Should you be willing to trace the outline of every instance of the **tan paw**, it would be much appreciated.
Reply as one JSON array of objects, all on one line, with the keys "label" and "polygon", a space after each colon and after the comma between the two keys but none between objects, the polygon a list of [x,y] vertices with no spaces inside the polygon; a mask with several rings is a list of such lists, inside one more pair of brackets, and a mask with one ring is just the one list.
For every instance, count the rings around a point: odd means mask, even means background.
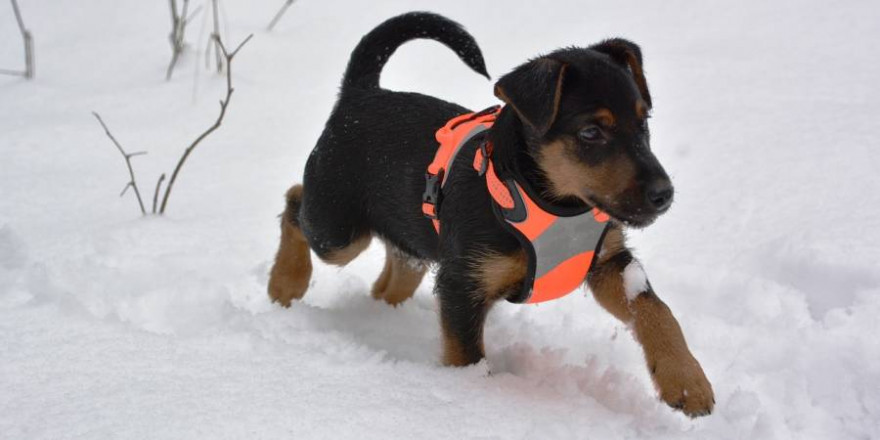
[{"label": "tan paw", "polygon": [[693,357],[683,359],[679,358],[658,359],[651,368],[652,378],[662,400],[670,406],[683,412],[690,417],[697,417],[711,414],[715,402],[712,387],[699,364]]},{"label": "tan paw", "polygon": [[301,299],[308,287],[308,280],[301,277],[294,277],[285,274],[281,275],[273,273],[268,284],[268,293],[271,299],[285,307],[290,307],[292,301]]}]

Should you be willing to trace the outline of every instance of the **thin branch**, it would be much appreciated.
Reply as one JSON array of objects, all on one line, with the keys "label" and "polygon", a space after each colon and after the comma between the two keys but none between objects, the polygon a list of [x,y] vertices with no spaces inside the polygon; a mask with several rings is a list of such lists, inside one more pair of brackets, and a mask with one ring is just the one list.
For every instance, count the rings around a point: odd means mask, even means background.
[{"label": "thin branch", "polygon": [[130,180],[125,187],[120,195],[120,197],[125,194],[126,190],[130,187],[134,190],[142,215],[146,215],[146,213],[142,199],[139,190],[137,186],[135,177],[131,163],[131,158],[137,155],[146,154],[145,152],[130,153],[126,153],[122,147],[112,134],[98,113],[92,111],[92,113],[101,125],[107,135],[117,148],[124,159],[130,175]]},{"label": "thin branch", "polygon": [[199,6],[195,8],[185,20],[186,24],[189,24],[201,11],[203,7],[203,5],[199,5]]},{"label": "thin branch", "polygon": [[[231,54],[228,54],[225,47],[222,42],[218,37],[217,41],[220,46],[224,56],[229,63],[232,59],[239,51],[253,36],[253,34],[248,35],[236,48]],[[227,75],[228,79],[228,83],[232,84],[231,83],[231,76]]]},{"label": "thin branch", "polygon": [[154,192],[152,206],[152,214],[157,214],[157,207],[158,197],[160,192],[161,186],[166,177],[165,173],[162,173],[159,178],[156,185]]},{"label": "thin branch", "polygon": [[21,30],[24,30],[25,28],[18,4],[16,0],[11,0],[12,5],[14,14],[16,18],[18,25]]},{"label": "thin branch", "polygon": [[234,90],[232,86],[232,71],[231,67],[233,59],[238,52],[253,36],[251,33],[231,54],[227,51],[219,36],[214,36],[218,46],[219,46],[226,61],[227,89],[225,99],[220,101],[220,112],[216,120],[213,125],[195,139],[191,145],[187,147],[177,164],[170,178],[165,190],[161,206],[159,210],[159,215],[164,214],[168,201],[170,195],[177,177],[183,165],[191,153],[200,143],[203,140],[220,126],[224,118],[229,103]]},{"label": "thin branch", "polygon": [[35,75],[35,65],[34,54],[33,41],[32,34],[28,31],[24,32],[25,46],[26,68],[25,77],[28,79],[32,79]]},{"label": "thin branch", "polygon": [[35,68],[33,42],[32,34],[29,31],[24,24],[17,0],[11,0],[14,13],[20,31],[23,39],[25,54],[25,72],[20,72],[3,69],[0,73],[12,75],[21,75],[28,79],[34,78]]},{"label": "thin branch", "polygon": [[210,46],[213,42],[214,47],[214,51],[217,73],[222,73],[223,65],[223,61],[221,57],[222,53],[220,48],[216,41],[220,39],[219,20],[219,9],[218,0],[212,0],[213,16],[213,32],[212,37],[209,41],[209,54],[210,52]]},{"label": "thin branch", "polygon": [[172,31],[176,28],[177,24],[177,5],[176,0],[169,0],[170,4],[172,23],[171,22],[172,27]]},{"label": "thin branch", "polygon": [[184,38],[186,27],[188,23],[187,13],[189,4],[189,0],[183,0],[183,4],[180,12],[177,11],[177,0],[169,0],[170,4],[172,20],[172,31],[169,37],[172,48],[172,57],[166,71],[166,80],[170,80],[175,66],[185,47]]},{"label": "thin branch", "polygon": [[285,0],[284,4],[274,17],[267,27],[267,31],[272,31],[274,27],[284,14],[287,10],[296,0]]}]

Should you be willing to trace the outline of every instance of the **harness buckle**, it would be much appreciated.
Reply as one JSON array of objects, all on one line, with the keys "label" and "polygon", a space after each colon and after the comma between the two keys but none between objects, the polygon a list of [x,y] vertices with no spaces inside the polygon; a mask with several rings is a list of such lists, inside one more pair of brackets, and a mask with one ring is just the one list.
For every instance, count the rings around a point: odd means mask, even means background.
[{"label": "harness buckle", "polygon": [[437,174],[426,173],[425,178],[426,183],[425,190],[422,197],[422,210],[424,215],[429,218],[435,220],[439,219],[439,213],[442,197],[441,190],[441,186],[444,174],[444,170],[441,168]]}]

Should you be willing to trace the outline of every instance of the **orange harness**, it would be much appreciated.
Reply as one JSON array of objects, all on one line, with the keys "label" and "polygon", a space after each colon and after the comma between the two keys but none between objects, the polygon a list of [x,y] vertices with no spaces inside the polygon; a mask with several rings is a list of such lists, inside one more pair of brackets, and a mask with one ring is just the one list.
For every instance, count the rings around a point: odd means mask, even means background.
[{"label": "orange harness", "polygon": [[[511,178],[502,180],[496,175],[491,158],[492,144],[483,140],[475,155],[473,166],[480,176],[485,176],[487,188],[493,200],[493,210],[506,229],[517,237],[528,256],[528,268],[521,292],[508,300],[514,302],[537,303],[559,298],[575,290],[585,281],[608,226],[609,216],[596,208],[586,208],[578,212],[555,215],[540,203],[540,198],[531,196],[528,187]],[[423,196],[422,211],[433,223],[439,235],[440,230],[439,211],[442,201],[442,190],[456,156],[469,141],[492,127],[501,108],[497,106],[476,113],[469,113],[453,118],[435,133],[440,146],[426,173],[426,190]]]}]

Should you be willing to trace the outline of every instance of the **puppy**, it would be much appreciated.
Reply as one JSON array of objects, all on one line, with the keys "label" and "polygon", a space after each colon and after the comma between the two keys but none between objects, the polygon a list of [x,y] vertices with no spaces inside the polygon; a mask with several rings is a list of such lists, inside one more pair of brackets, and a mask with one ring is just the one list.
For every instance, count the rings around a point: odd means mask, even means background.
[{"label": "puppy", "polygon": [[[518,295],[527,276],[528,258],[521,242],[499,223],[484,177],[471,164],[480,143],[467,143],[446,172],[439,233],[421,211],[426,168],[438,150],[435,132],[454,117],[470,112],[459,105],[416,93],[388,91],[379,86],[380,72],[392,53],[404,42],[420,38],[437,40],[452,49],[471,69],[488,78],[482,55],[474,39],[459,24],[431,13],[409,13],[390,19],[366,35],[355,48],[343,78],[339,98],[306,165],[303,184],[288,189],[281,225],[281,241],[268,286],[270,297],[285,307],[305,294],[312,270],[311,250],[325,263],[344,266],[365,250],[374,236],[386,244],[386,262],[371,295],[393,305],[410,298],[430,265],[437,265],[436,287],[444,342],[443,363],[459,367],[483,359],[483,326],[488,310],[495,302]],[[669,178],[649,148],[648,118],[652,103],[643,71],[640,47],[626,40],[614,38],[586,48],[565,48],[526,62],[496,81],[495,95],[506,104],[485,136],[493,146],[491,161],[497,174],[531,188],[543,204],[563,210],[596,207],[612,218],[586,280],[597,301],[617,318],[628,324],[641,344],[656,388],[664,402],[692,417],[711,413],[714,403],[712,387],[687,346],[679,326],[668,307],[658,298],[626,244],[623,229],[647,226],[670,207],[674,193]]]}]

